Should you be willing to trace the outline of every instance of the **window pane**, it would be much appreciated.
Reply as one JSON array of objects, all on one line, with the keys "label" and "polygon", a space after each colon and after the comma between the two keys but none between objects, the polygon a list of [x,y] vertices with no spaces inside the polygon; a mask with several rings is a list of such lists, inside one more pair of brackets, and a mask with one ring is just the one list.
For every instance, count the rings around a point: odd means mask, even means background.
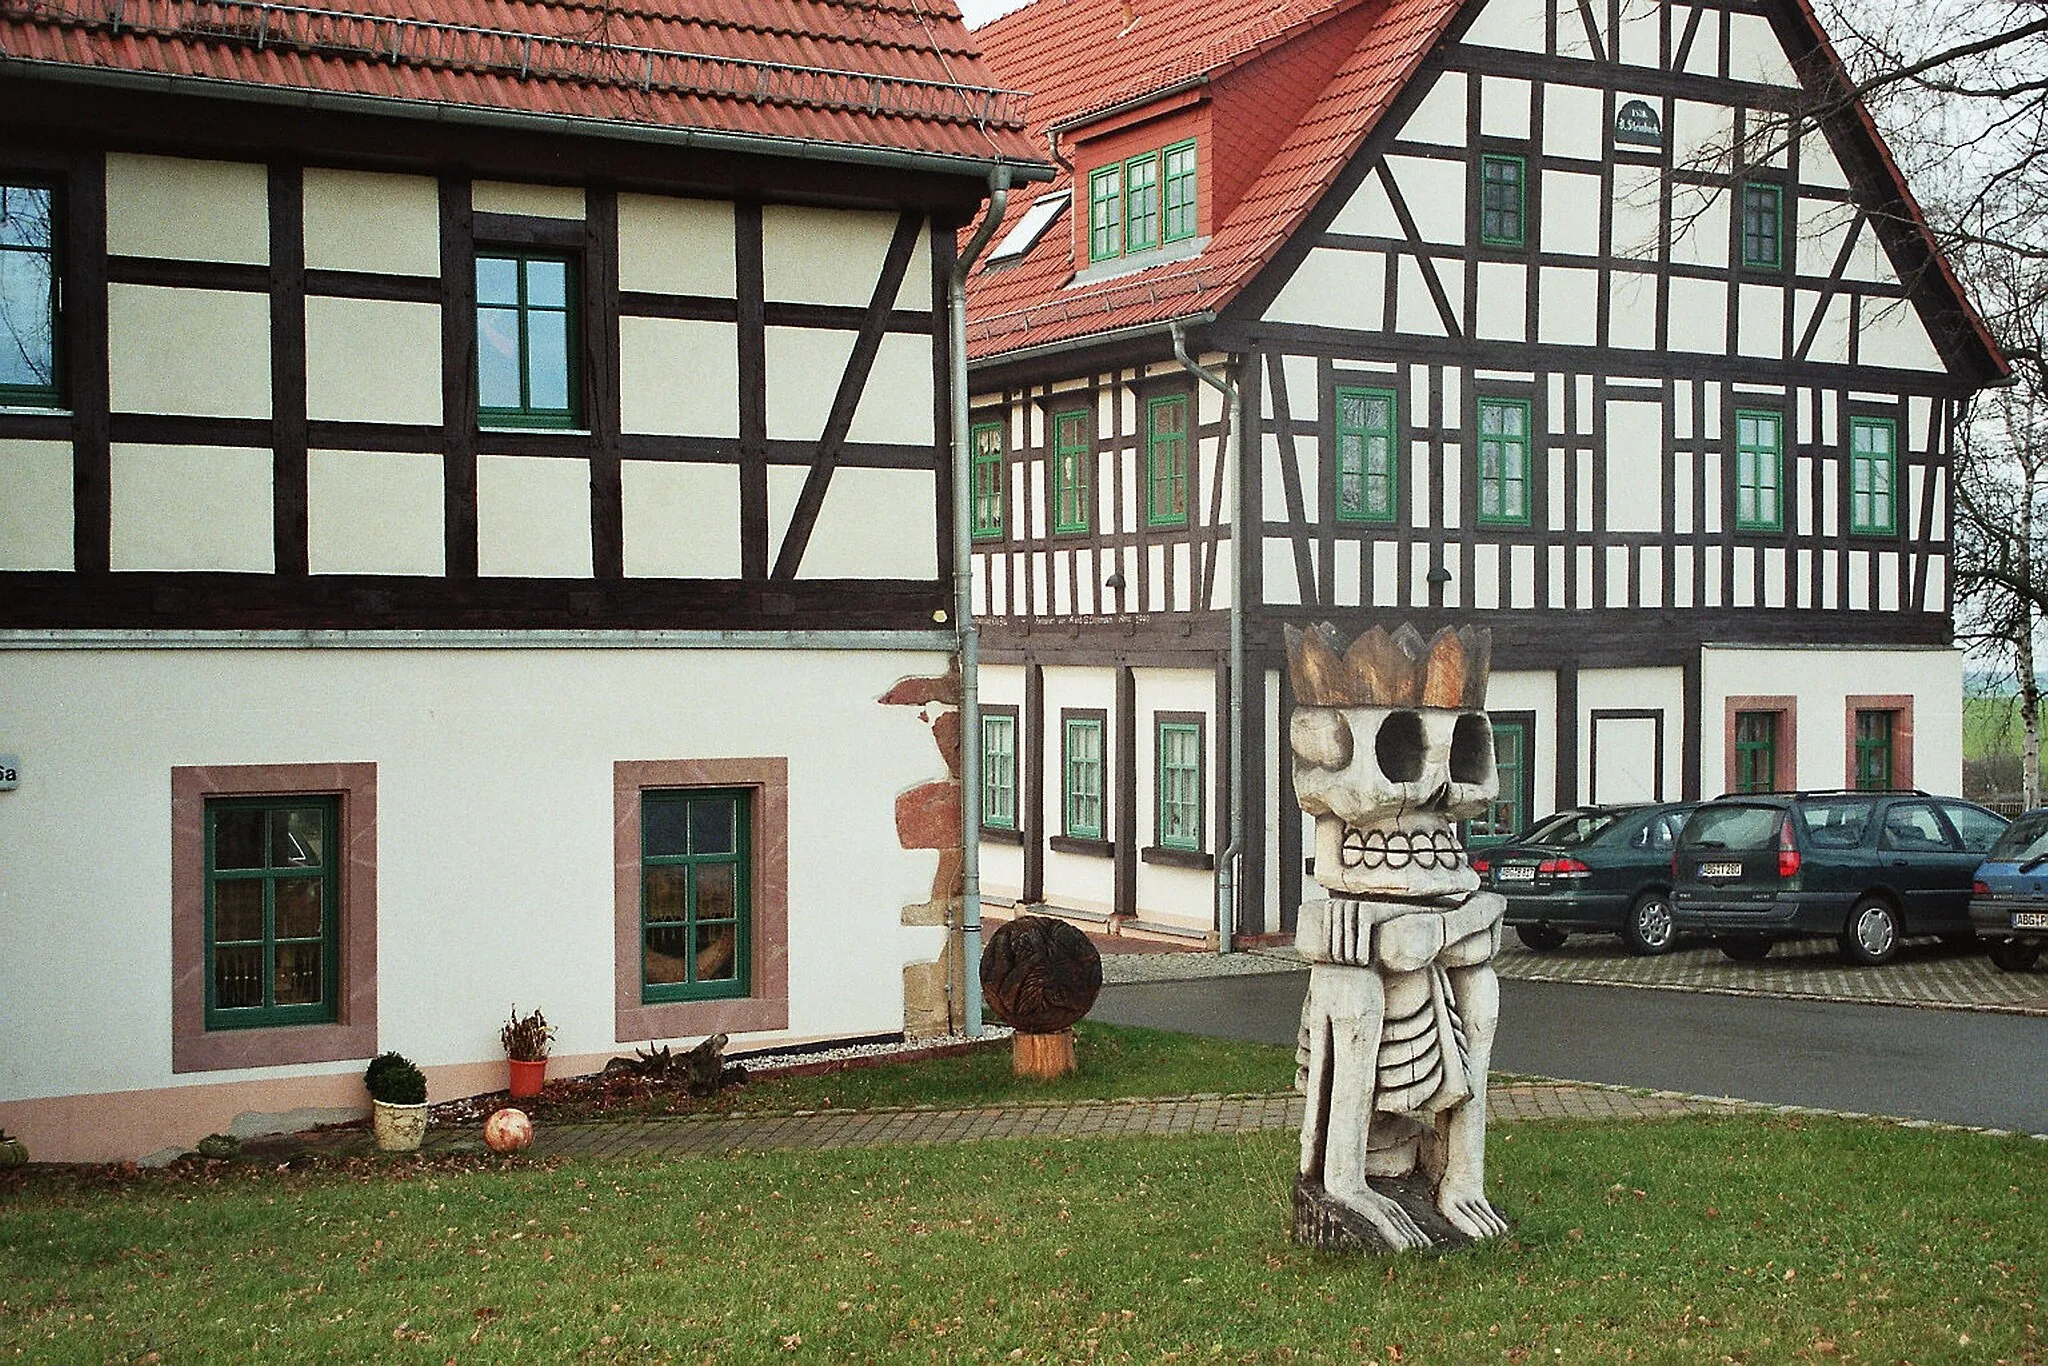
[{"label": "window pane", "polygon": [[518,282],[519,264],[515,259],[479,256],[476,263],[478,304],[483,305],[500,305],[516,307],[518,303]]},{"label": "window pane", "polygon": [[730,853],[734,851],[734,802],[728,798],[705,799],[690,802],[691,852],[698,855]]},{"label": "window pane", "polygon": [[276,965],[273,986],[273,1004],[281,1006],[315,1004],[322,999],[321,977],[322,963],[322,947],[317,943],[279,945],[276,951]]},{"label": "window pane", "polygon": [[737,978],[737,928],[732,922],[698,926],[695,933],[696,957],[696,981],[731,981]]},{"label": "window pane", "polygon": [[680,801],[643,799],[643,857],[681,856],[687,853],[687,822],[688,803]]},{"label": "window pane", "polygon": [[701,921],[730,920],[736,913],[736,866],[730,863],[700,864],[697,869],[697,891],[696,918]]},{"label": "window pane", "polygon": [[54,383],[54,361],[51,256],[38,251],[0,250],[0,385],[42,388]]},{"label": "window pane", "polygon": [[259,869],[265,867],[264,850],[265,811],[257,808],[225,808],[214,812],[214,841],[213,866],[218,869]]},{"label": "window pane", "polygon": [[294,808],[272,812],[272,845],[271,866],[277,868],[316,868],[322,865],[325,828],[324,811],[319,808]]},{"label": "window pane", "polygon": [[656,866],[644,870],[644,916],[647,923],[680,922],[687,918],[687,890],[689,869],[685,866]]},{"label": "window pane", "polygon": [[50,249],[54,241],[52,216],[53,194],[48,188],[20,186],[0,186],[0,246],[15,246]]},{"label": "window pane", "polygon": [[479,310],[478,327],[479,403],[486,408],[516,409],[522,406],[518,318],[516,310],[487,308]]},{"label": "window pane", "polygon": [[216,1007],[230,1009],[262,1006],[264,1002],[263,981],[264,951],[260,943],[226,948],[217,948],[214,957],[214,998]]},{"label": "window pane", "polygon": [[565,308],[567,303],[567,265],[564,261],[540,259],[524,261],[526,276],[528,305],[536,307]]},{"label": "window pane", "polygon": [[681,924],[649,928],[644,935],[643,983],[654,985],[677,984],[687,982],[687,931]]},{"label": "window pane", "polygon": [[571,408],[569,380],[568,322],[566,313],[535,311],[528,313],[529,407],[536,410],[567,411]]},{"label": "window pane", "polygon": [[275,882],[275,937],[279,939],[301,939],[317,937],[322,933],[324,880],[318,878],[287,878]]},{"label": "window pane", "polygon": [[264,920],[264,883],[259,880],[230,880],[216,882],[214,886],[214,936],[217,944],[262,940]]}]

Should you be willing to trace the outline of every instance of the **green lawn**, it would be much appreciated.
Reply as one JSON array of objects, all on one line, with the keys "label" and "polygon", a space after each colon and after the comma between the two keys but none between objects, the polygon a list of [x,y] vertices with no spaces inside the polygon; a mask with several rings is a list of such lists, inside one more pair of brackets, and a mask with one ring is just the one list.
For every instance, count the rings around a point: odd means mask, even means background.
[{"label": "green lawn", "polygon": [[[1963,703],[1963,754],[1966,759],[1977,760],[2003,755],[2018,755],[2021,750],[2023,734],[2022,724],[2024,713],[2016,696],[1988,696],[1984,697],[1965,697]],[[2042,705],[2044,733],[2048,733],[2048,701]]]},{"label": "green lawn", "polygon": [[1491,1191],[1517,1224],[1514,1238],[1452,1257],[1329,1257],[1294,1248],[1285,1237],[1293,1137],[1011,1143],[608,1164],[367,1162],[311,1173],[221,1166],[218,1179],[145,1174],[109,1185],[42,1173],[0,1188],[0,1355],[52,1361],[146,1360],[653,1361],[1718,1361],[2044,1361],[2043,1144],[1881,1124],[1754,1117],[1495,1127]]}]

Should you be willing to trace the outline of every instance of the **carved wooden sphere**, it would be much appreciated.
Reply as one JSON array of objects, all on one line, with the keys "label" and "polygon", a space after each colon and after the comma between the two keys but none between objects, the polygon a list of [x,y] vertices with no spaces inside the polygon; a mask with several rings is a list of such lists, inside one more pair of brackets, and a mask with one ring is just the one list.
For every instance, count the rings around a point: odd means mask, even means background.
[{"label": "carved wooden sphere", "polygon": [[534,1134],[532,1123],[524,1112],[515,1108],[505,1108],[495,1112],[485,1121],[484,1136],[486,1145],[493,1153],[506,1154],[522,1151],[531,1144]]},{"label": "carved wooden sphere", "polygon": [[979,973],[985,1000],[1001,1021],[1026,1034],[1054,1034],[1069,1028],[1092,1008],[1102,984],[1101,960],[1097,949],[1082,931],[1063,921],[1043,916],[1021,916],[995,930],[984,948]]}]

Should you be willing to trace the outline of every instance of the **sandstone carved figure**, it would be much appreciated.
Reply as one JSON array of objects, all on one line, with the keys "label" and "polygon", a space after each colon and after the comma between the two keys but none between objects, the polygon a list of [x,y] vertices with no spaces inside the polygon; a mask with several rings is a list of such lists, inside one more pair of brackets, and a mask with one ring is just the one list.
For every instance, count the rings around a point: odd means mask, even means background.
[{"label": "sandstone carved figure", "polygon": [[1315,821],[1314,876],[1330,895],[1301,907],[1296,945],[1312,966],[1300,1033],[1297,1083],[1308,1099],[1295,1201],[1295,1239],[1317,1247],[1425,1248],[1499,1235],[1508,1225],[1484,1195],[1486,1077],[1498,1016],[1498,984],[1491,961],[1499,945],[1504,901],[1481,887],[1460,839],[1459,822],[1483,813],[1498,791],[1491,726],[1483,709],[1490,657],[1490,632],[1446,627],[1427,640],[1405,623],[1391,634],[1377,626],[1346,646],[1328,624],[1286,631],[1294,705],[1289,727],[1296,800]]}]

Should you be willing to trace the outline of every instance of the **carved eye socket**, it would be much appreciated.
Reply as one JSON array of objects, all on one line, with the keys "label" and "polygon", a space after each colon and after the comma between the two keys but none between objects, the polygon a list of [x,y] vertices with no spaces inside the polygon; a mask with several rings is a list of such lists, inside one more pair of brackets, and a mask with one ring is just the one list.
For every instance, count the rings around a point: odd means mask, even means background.
[{"label": "carved eye socket", "polygon": [[1495,753],[1490,721],[1484,714],[1465,713],[1456,720],[1451,747],[1450,772],[1453,782],[1481,786],[1494,778]]},{"label": "carved eye socket", "polygon": [[1422,719],[1415,711],[1392,711],[1381,723],[1375,742],[1375,757],[1381,773],[1387,780],[1397,783],[1413,782],[1421,777],[1426,751],[1426,743]]}]

